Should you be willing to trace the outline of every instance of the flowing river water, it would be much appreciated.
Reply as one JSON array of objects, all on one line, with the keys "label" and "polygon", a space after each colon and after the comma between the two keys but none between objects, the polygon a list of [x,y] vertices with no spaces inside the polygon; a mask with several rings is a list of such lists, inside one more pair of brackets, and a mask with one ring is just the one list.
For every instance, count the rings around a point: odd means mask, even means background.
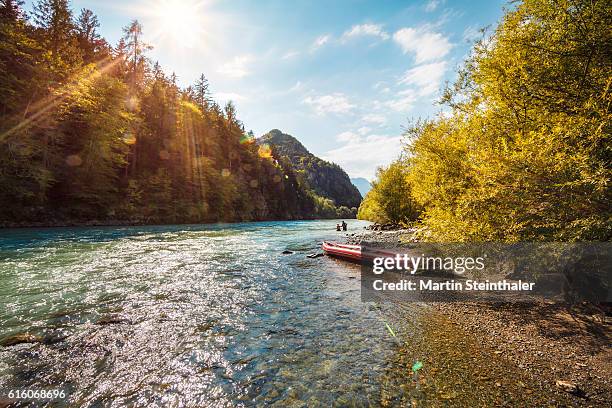
[{"label": "flowing river water", "polygon": [[[360,266],[326,257],[310,258],[306,255],[318,252],[323,239],[343,239],[333,220],[204,225],[0,230],[0,345],[0,389],[19,388],[64,389],[69,398],[46,404],[52,406],[124,407],[342,406],[479,406],[504,405],[524,399],[526,378],[513,377],[512,370],[493,354],[483,354],[477,338],[436,315],[423,319],[430,307],[420,304],[367,303],[360,300]],[[367,223],[350,221],[349,232],[359,232]],[[511,378],[509,389],[493,385],[500,378]],[[539,396],[533,407],[549,401],[528,389],[529,395]],[[25,337],[28,341],[10,345],[10,339]],[[425,368],[415,373],[410,368],[425,362]]]},{"label": "flowing river water", "polygon": [[[380,399],[380,382],[397,340],[386,329],[384,312],[378,306],[360,302],[359,267],[326,257],[311,259],[305,255],[319,251],[321,240],[339,238],[334,221],[307,221],[204,225],[4,230],[0,234],[0,339],[27,332],[41,341],[0,348],[0,387],[63,387],[71,394],[66,404],[96,406],[222,406],[278,403],[282,406],[295,403],[375,405]],[[353,232],[366,224],[355,220],[349,224]]]}]

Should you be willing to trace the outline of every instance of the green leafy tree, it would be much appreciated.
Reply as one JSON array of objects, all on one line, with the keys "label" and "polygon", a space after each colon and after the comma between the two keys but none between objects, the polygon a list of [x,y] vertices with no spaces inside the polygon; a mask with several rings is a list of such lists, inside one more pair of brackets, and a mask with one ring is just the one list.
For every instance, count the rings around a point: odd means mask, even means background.
[{"label": "green leafy tree", "polygon": [[358,218],[381,222],[390,222],[398,224],[408,224],[417,220],[419,216],[421,208],[415,201],[412,196],[411,186],[408,180],[408,174],[409,170],[405,164],[397,160],[386,168],[379,168],[377,172],[376,179],[372,184],[372,189],[368,193],[358,212]]}]

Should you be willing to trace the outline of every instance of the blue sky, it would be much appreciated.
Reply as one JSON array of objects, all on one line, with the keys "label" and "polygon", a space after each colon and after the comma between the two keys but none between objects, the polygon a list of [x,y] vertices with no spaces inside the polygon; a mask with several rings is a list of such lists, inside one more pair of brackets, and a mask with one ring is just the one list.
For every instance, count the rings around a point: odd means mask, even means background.
[{"label": "blue sky", "polygon": [[209,78],[213,94],[220,103],[232,99],[247,130],[252,129],[258,136],[276,127],[295,136],[314,154],[339,164],[353,177],[373,178],[376,167],[390,162],[399,155],[401,130],[410,120],[436,115],[441,109],[435,102],[445,81],[454,79],[458,67],[466,56],[481,27],[497,25],[506,2],[496,0],[482,1],[419,0],[415,1],[315,0],[233,0],[229,1],[197,0],[72,0],[73,9],[89,8],[99,16],[102,36],[114,45],[121,36],[121,28],[135,18],[143,23],[145,39],[155,47],[149,57],[160,62],[167,72],[176,72],[182,86],[190,85],[202,72]]}]

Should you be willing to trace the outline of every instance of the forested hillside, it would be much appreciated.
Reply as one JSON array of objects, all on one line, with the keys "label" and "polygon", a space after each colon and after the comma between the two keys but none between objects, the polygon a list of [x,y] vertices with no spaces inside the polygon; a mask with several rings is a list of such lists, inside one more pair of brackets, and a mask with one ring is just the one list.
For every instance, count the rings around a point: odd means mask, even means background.
[{"label": "forested hillside", "polygon": [[41,0],[36,3],[32,15],[26,16],[19,0],[1,0],[0,5],[0,186],[0,225],[56,225],[95,221],[140,223],[197,222],[333,217],[338,216],[301,185],[289,162],[256,143],[252,133],[246,133],[233,104],[219,106],[211,97],[208,81],[204,75],[186,89],[178,87],[176,75],[164,71],[146,56],[151,47],[143,41],[143,28],[136,20],[127,25],[118,44],[110,45],[98,33],[99,23],[93,11],[84,9],[74,15],[67,0]]},{"label": "forested hillside", "polygon": [[409,223],[416,222],[424,238],[439,241],[612,240],[611,140],[610,118],[612,74],[611,43],[612,2],[597,0],[559,1],[545,0],[524,0],[508,11],[497,29],[478,42],[454,86],[447,89],[444,98],[450,114],[413,124],[405,134],[406,157],[381,171],[358,212],[361,218]]},{"label": "forested hillside", "polygon": [[317,195],[333,201],[336,206],[341,207],[356,208],[360,205],[362,197],[358,189],[352,183],[345,171],[337,165],[323,160],[310,153],[297,139],[290,135],[282,133],[279,129],[274,129],[258,139],[260,144],[273,145],[278,154],[288,158],[299,176]]}]

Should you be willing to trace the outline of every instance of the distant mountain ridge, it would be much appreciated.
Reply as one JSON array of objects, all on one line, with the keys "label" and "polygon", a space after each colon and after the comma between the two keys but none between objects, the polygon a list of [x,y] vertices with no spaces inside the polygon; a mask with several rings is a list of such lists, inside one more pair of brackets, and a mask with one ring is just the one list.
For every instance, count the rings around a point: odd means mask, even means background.
[{"label": "distant mountain ridge", "polygon": [[364,197],[365,199],[366,194],[371,190],[372,186],[370,182],[367,179],[363,178],[351,178],[350,180],[352,184],[356,186],[360,192],[363,198]]},{"label": "distant mountain ridge", "polygon": [[277,154],[287,157],[297,173],[302,175],[310,188],[319,196],[332,200],[336,206],[345,206],[349,208],[359,207],[363,197],[357,187],[353,184],[345,171],[338,165],[321,159],[311,153],[294,137],[275,128],[258,139],[258,144],[267,144],[274,148]]}]

